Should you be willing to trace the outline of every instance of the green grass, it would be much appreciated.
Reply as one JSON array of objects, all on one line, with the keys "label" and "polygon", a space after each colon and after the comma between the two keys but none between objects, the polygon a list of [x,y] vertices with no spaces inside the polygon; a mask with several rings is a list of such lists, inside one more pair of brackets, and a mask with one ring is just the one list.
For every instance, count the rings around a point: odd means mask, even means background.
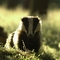
[{"label": "green grass", "polygon": [[[42,19],[42,46],[38,53],[37,54],[33,53],[30,53],[25,55],[21,55],[19,51],[18,52],[14,49],[9,50],[11,51],[5,49],[3,46],[0,46],[0,60],[60,60],[60,22],[59,24],[60,20],[60,9],[56,9],[52,10],[49,9],[48,11],[47,18],[46,17],[43,21]],[[24,10],[21,8],[17,8],[14,10],[8,10],[5,8],[4,7],[0,7],[0,26],[4,27],[5,30],[8,34],[15,30],[18,26],[19,24],[20,19],[25,16],[28,16],[30,12],[28,9],[28,11]]]},{"label": "green grass", "polygon": [[8,50],[9,49],[5,49],[5,46],[4,48],[1,44],[0,47],[0,60],[49,60],[47,59],[51,60],[55,60],[55,57],[52,55],[50,54],[53,54],[48,52],[47,54],[47,52],[42,49],[44,48],[41,48],[39,53],[35,54],[37,53],[31,52],[29,51],[25,52],[21,50],[17,50],[12,48]]}]

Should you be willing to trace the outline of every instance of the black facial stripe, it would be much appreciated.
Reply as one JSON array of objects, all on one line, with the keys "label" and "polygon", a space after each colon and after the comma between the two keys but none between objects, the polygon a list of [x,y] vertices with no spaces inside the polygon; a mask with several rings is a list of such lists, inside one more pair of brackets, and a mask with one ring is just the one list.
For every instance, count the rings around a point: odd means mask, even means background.
[{"label": "black facial stripe", "polygon": [[35,31],[37,26],[39,22],[38,18],[33,18],[33,34],[34,32]]},{"label": "black facial stripe", "polygon": [[22,21],[25,27],[27,32],[28,32],[29,22],[27,17],[26,17],[22,19]]}]

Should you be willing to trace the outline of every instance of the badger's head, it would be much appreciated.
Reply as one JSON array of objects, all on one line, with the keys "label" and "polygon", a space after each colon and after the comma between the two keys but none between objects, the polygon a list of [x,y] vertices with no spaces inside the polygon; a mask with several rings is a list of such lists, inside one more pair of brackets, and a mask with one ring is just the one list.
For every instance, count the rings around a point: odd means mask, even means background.
[{"label": "badger's head", "polygon": [[32,38],[33,37],[35,33],[40,32],[41,28],[41,19],[40,21],[39,17],[35,16],[27,16],[29,17],[25,17],[21,19],[21,24],[19,28],[21,28],[21,30],[25,32],[29,38]]}]

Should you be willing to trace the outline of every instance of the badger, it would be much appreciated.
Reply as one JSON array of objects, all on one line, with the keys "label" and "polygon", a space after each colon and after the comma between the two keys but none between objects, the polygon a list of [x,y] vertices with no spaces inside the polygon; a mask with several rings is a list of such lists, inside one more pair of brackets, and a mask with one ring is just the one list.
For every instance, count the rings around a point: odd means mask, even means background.
[{"label": "badger", "polygon": [[23,17],[20,21],[19,27],[13,32],[9,35],[6,41],[5,47],[7,48],[14,47],[17,49],[20,49],[24,51],[27,49],[32,51],[33,49],[35,52],[39,52],[38,51],[41,45],[41,19],[37,16],[26,16],[28,17]]}]

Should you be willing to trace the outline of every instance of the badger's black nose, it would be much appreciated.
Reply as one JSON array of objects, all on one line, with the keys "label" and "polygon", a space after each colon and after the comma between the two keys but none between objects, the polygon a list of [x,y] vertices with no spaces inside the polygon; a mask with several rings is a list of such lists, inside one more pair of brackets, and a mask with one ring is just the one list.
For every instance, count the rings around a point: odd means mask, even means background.
[{"label": "badger's black nose", "polygon": [[29,33],[28,38],[33,38],[33,36],[34,35],[30,34]]}]

